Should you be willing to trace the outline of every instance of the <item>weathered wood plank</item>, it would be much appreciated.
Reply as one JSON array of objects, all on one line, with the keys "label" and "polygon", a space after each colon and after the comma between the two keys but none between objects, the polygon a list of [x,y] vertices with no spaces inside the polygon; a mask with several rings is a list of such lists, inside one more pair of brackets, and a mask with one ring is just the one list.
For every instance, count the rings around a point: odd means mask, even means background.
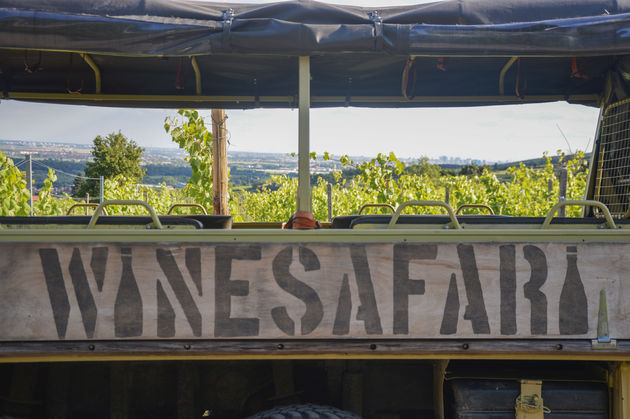
[{"label": "weathered wood plank", "polygon": [[446,338],[469,339],[552,339],[596,337],[600,290],[607,296],[610,335],[615,339],[630,339],[630,296],[625,295],[629,285],[626,278],[630,261],[630,244],[617,243],[495,243],[462,244],[442,243],[334,243],[312,244],[265,243],[237,244],[80,244],[0,244],[0,341],[60,340],[253,339],[339,339],[356,338],[433,339]]},{"label": "weathered wood plank", "polygon": [[424,358],[474,357],[478,355],[495,357],[503,355],[511,357],[523,356],[529,359],[539,355],[551,358],[571,358],[630,359],[630,340],[617,341],[617,348],[608,350],[593,350],[590,340],[571,339],[567,340],[551,339],[547,340],[535,339],[528,340],[480,339],[469,340],[453,339],[428,339],[424,340],[410,339],[392,340],[354,339],[312,340],[238,340],[122,340],[102,341],[6,342],[0,343],[0,360],[21,357],[26,361],[30,357],[50,356],[56,359],[63,357],[73,360],[90,359],[101,359],[119,356],[123,359],[141,357],[149,359],[152,355],[158,357],[190,359],[199,358],[228,358],[271,357],[275,358],[306,357],[351,358],[355,356],[385,358],[402,356]]}]

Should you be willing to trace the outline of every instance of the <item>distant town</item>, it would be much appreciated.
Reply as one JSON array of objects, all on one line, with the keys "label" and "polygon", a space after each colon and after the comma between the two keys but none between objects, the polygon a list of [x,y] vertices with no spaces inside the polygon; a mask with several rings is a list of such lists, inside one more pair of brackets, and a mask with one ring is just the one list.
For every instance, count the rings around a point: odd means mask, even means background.
[{"label": "distant town", "polygon": [[[31,154],[34,163],[33,167],[35,187],[39,187],[46,175],[48,167],[55,169],[58,179],[56,186],[59,192],[69,192],[75,176],[80,174],[91,157],[91,145],[79,144],[51,141],[0,140],[0,150],[13,160],[17,164],[24,159],[24,155]],[[260,184],[266,181],[271,175],[282,174],[289,176],[297,176],[297,157],[290,154],[228,151],[228,162],[230,173],[230,181],[233,185],[240,186]],[[187,153],[179,148],[162,148],[146,147],[143,157],[143,167],[147,170],[143,184],[164,184],[176,187],[182,187],[190,175],[190,168],[185,160]],[[487,165],[496,163],[483,160],[465,159],[441,155],[438,159],[429,159],[431,163],[443,166],[459,166],[468,164]],[[337,155],[330,160],[319,159],[311,162],[312,172],[316,174],[325,174],[342,169]],[[351,159],[357,162],[370,160],[372,157],[360,156],[351,156]],[[415,159],[400,159],[408,163],[416,162],[421,156]]]}]

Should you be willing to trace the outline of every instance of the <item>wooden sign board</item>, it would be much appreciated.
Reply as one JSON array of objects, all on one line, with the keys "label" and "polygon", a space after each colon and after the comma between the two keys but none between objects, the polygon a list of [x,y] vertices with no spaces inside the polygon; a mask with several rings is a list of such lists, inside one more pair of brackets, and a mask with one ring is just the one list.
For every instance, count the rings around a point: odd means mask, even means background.
[{"label": "wooden sign board", "polygon": [[81,244],[0,244],[0,340],[218,339],[320,339],[377,338],[413,339],[432,338],[596,338],[601,290],[606,295],[611,338],[630,339],[630,298],[624,294],[629,287],[630,244],[495,243],[491,244],[403,243],[364,243],[283,244],[271,243],[225,244]]}]

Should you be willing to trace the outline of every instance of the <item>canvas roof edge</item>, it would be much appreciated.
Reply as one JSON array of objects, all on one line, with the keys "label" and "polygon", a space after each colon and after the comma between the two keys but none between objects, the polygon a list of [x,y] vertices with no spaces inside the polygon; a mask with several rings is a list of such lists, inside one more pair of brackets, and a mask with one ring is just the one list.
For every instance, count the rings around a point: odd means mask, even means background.
[{"label": "canvas roof edge", "polygon": [[[108,12],[111,2],[96,0],[83,3],[77,0],[51,2],[0,0],[0,51],[22,50],[76,52],[89,55],[82,56],[98,80],[101,70],[89,54],[117,57],[200,57],[221,55],[266,56],[291,56],[298,60],[299,152],[298,210],[310,211],[311,203],[309,164],[309,126],[311,57],[354,57],[367,54],[414,59],[430,58],[487,59],[501,56],[513,63],[524,57],[569,59],[573,68],[569,80],[582,71],[576,58],[595,57],[610,57],[613,65],[600,69],[598,76],[614,87],[609,92],[578,92],[587,103],[596,104],[627,97],[627,86],[630,72],[626,71],[630,44],[630,0],[620,0],[614,3],[603,0],[586,0],[577,7],[573,1],[557,1],[552,5],[541,0],[510,0],[491,6],[491,0],[444,2],[416,8],[356,8],[326,5],[311,1],[299,1],[251,6],[209,3],[123,0],[116,2],[118,15]],[[11,74],[9,53],[5,62],[0,58],[5,98],[59,102],[68,101],[64,93],[10,91],[6,74]],[[504,103],[503,96],[487,95],[444,95],[439,98],[459,103]],[[366,100],[363,104],[377,106],[392,104],[416,105],[403,88],[404,101],[393,95],[375,95],[373,102]],[[134,98],[149,104],[168,100],[179,95],[132,95],[119,95],[118,100],[123,103]],[[99,81],[92,96],[80,95],[81,99],[94,104],[107,104],[107,93],[103,94]],[[195,61],[195,98],[203,97],[198,66]],[[560,99],[571,100],[571,94],[532,96],[541,101]],[[501,64],[493,91],[504,81],[505,67]],[[141,12],[170,10],[171,16]],[[518,89],[519,78],[517,74],[516,98],[523,101]],[[260,95],[254,95],[254,106],[260,106]],[[473,68],[462,68],[459,72],[478,71]]]}]

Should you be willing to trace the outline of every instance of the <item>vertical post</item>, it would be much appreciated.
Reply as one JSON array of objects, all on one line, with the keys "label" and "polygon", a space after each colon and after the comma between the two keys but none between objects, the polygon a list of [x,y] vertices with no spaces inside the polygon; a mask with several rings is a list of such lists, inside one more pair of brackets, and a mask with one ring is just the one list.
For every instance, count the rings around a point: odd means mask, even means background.
[{"label": "vertical post", "polygon": [[101,176],[99,178],[99,185],[100,197],[100,201],[98,202],[102,203],[104,199],[104,178],[105,177]]},{"label": "vertical post", "polygon": [[69,392],[71,380],[71,366],[63,363],[52,363],[46,367],[47,373],[46,410],[45,416],[52,419],[63,419],[69,417]]},{"label": "vertical post", "polygon": [[445,187],[445,201],[443,201],[447,204],[450,204],[450,189],[447,185],[447,187]]},{"label": "vertical post", "polygon": [[227,141],[226,114],[225,109],[213,109],[211,113],[213,142],[212,141],[213,153],[213,213],[216,215],[229,215],[228,200],[228,175],[227,152]]},{"label": "vertical post", "polygon": [[194,366],[190,361],[182,361],[177,364],[177,418],[190,418],[199,417],[195,413],[195,392],[197,371]]},{"label": "vertical post", "polygon": [[433,396],[434,402],[434,415],[436,419],[444,419],[445,415],[444,408],[444,390],[443,390],[445,378],[446,371],[449,361],[447,360],[438,360],[433,362],[433,384],[434,392]]},{"label": "vertical post", "polygon": [[327,188],[328,208],[328,221],[332,221],[333,216],[332,211],[332,184],[328,183]]},{"label": "vertical post", "polygon": [[275,389],[275,395],[274,399],[281,400],[287,404],[299,402],[299,399],[295,390],[293,365],[293,361],[289,360],[274,360],[272,363],[272,367],[273,381]]},{"label": "vertical post", "polygon": [[128,419],[129,395],[128,387],[130,380],[128,368],[124,363],[114,363],[110,365],[110,419]]},{"label": "vertical post", "polygon": [[[568,174],[567,169],[560,169],[559,178],[559,201],[563,201],[566,200],[567,190],[567,184]],[[558,211],[558,217],[566,217],[566,207],[561,207]]]},{"label": "vertical post", "polygon": [[624,362],[619,365],[613,376],[613,382],[614,386],[613,395],[613,419],[621,419],[630,417],[630,365],[628,362]]},{"label": "vertical post", "polygon": [[32,165],[31,154],[25,154],[26,168],[26,177],[27,187],[29,191],[29,199],[30,215],[32,216],[34,215],[33,206],[33,200],[32,177]]},{"label": "vertical post", "polygon": [[310,56],[299,57],[299,86],[298,90],[299,98],[299,134],[298,157],[298,181],[297,210],[300,211],[312,212],[311,192],[310,181],[310,125],[310,117],[309,113],[310,105]]},{"label": "vertical post", "polygon": [[347,362],[347,369],[343,377],[342,408],[361,416],[363,412],[363,383],[364,379],[362,371],[361,361],[356,360],[352,360]]},{"label": "vertical post", "polygon": [[39,380],[39,368],[37,364],[14,364],[12,370],[12,374],[8,377],[3,378],[3,382],[8,384],[8,394],[6,400],[2,400],[5,405],[8,412],[13,409],[22,411],[23,417],[29,417],[34,416],[39,413],[40,408],[35,408],[37,397],[37,384]]},{"label": "vertical post", "polygon": [[[591,158],[589,165],[589,170],[584,198],[587,199],[599,199],[598,193],[596,196],[596,182],[598,175],[597,171],[598,164],[603,162],[602,156],[600,156],[601,134],[601,128],[605,106],[602,104],[600,111],[593,143]],[[590,207],[584,207],[582,215],[585,217],[591,214],[593,209]],[[607,84],[610,79],[610,76],[608,76]]]}]

